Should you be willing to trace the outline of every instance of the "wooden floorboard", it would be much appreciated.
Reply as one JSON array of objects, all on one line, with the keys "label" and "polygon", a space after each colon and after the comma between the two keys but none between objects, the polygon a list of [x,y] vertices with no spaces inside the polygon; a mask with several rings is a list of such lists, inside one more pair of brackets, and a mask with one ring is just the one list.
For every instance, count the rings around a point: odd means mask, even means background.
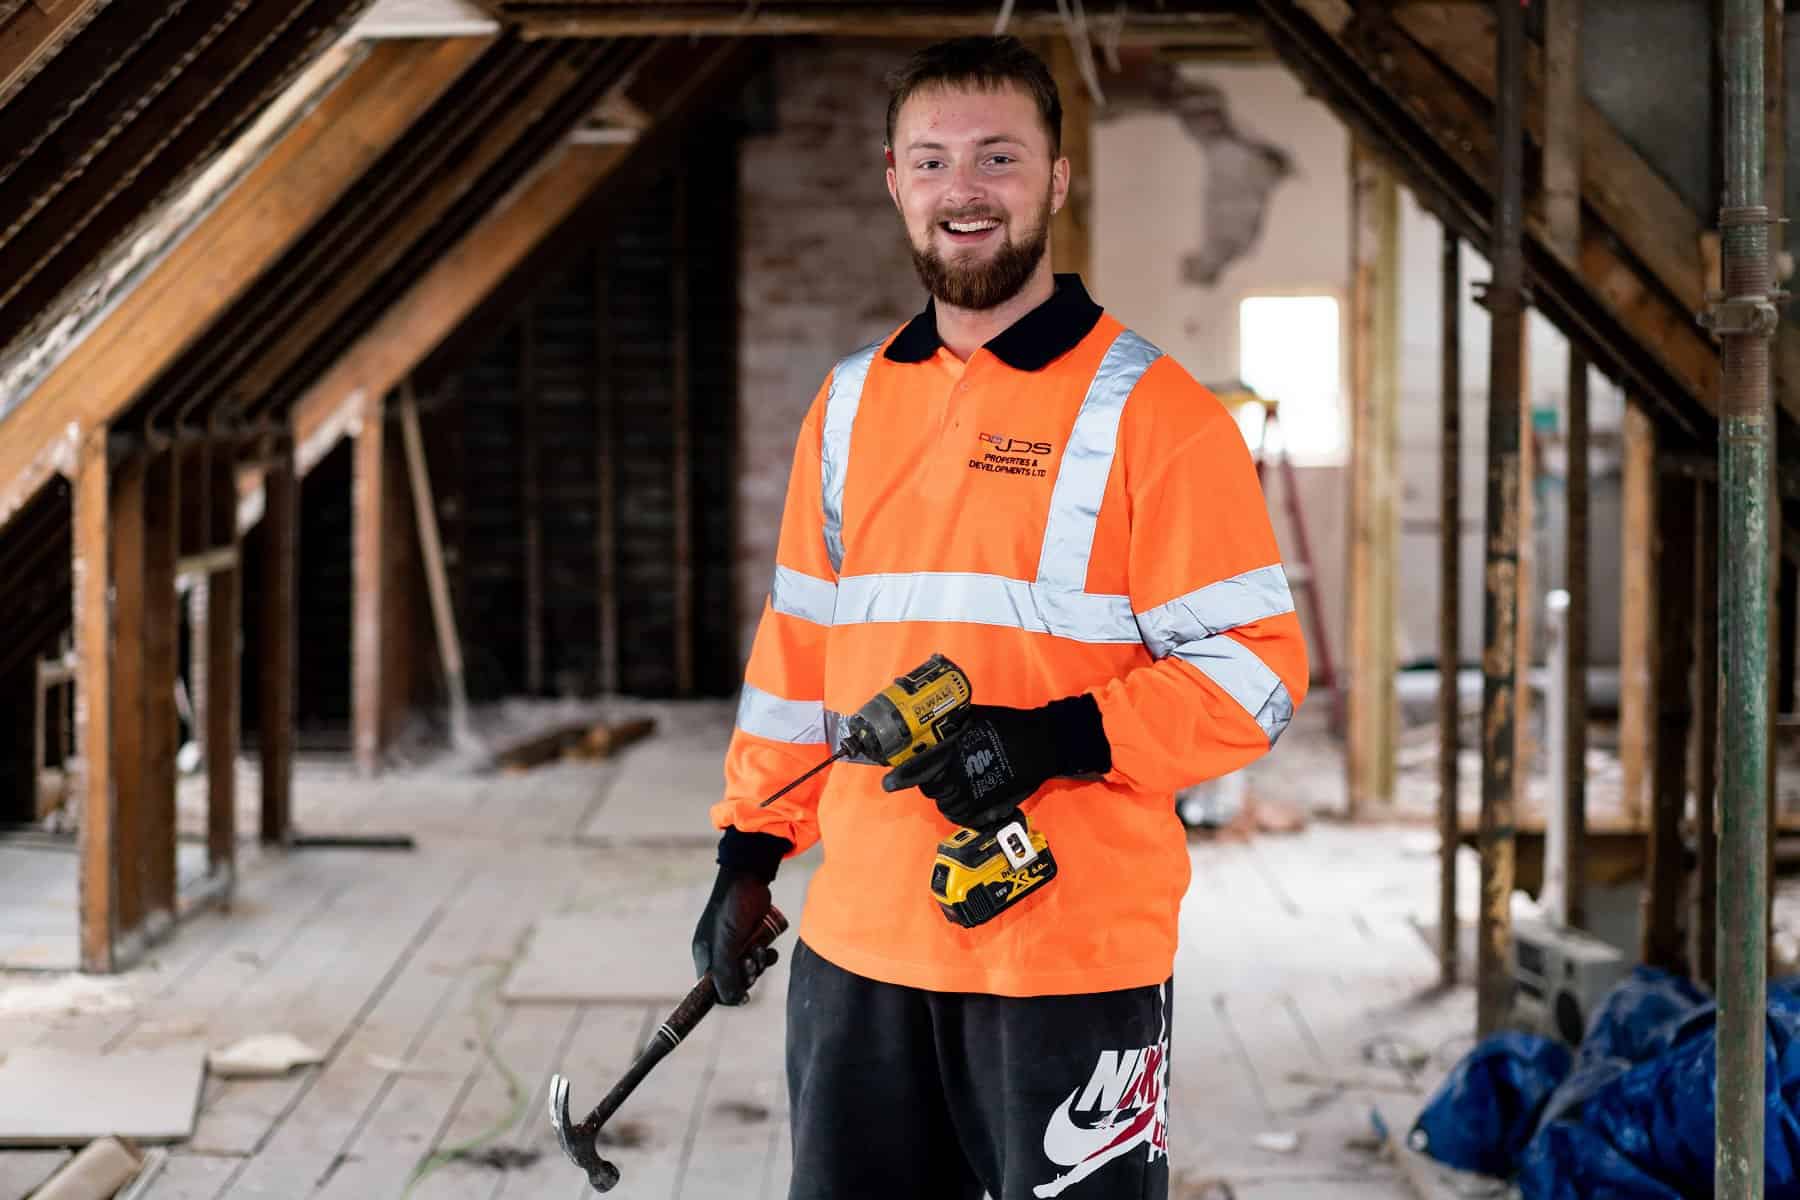
[{"label": "wooden floorboard", "polygon": [[[558,1149],[543,1107],[552,1070],[571,1077],[578,1118],[615,1082],[668,1005],[503,1005],[494,991],[531,924],[546,914],[636,913],[642,920],[627,944],[593,946],[597,961],[685,947],[716,870],[710,849],[577,844],[594,815],[669,801],[642,788],[615,789],[620,763],[562,762],[518,775],[476,774],[439,764],[361,780],[340,760],[312,755],[297,766],[294,822],[304,832],[402,832],[417,838],[413,852],[307,850],[249,855],[231,913],[194,919],[136,969],[100,986],[124,989],[130,1008],[0,1020],[0,1048],[33,1043],[124,1050],[197,1035],[215,1046],[254,1032],[291,1031],[328,1053],[328,1062],[273,1081],[207,1081],[196,1137],[174,1151],[149,1200],[398,1197],[427,1156],[464,1149],[419,1180],[407,1200],[587,1200],[585,1181]],[[1321,823],[1297,835],[1191,845],[1194,880],[1184,903],[1172,1033],[1170,1152],[1177,1200],[1199,1196],[1207,1178],[1226,1178],[1238,1197],[1406,1198],[1406,1185],[1366,1149],[1372,1109],[1400,1128],[1467,1044],[1473,1009],[1467,989],[1432,996],[1435,962],[1409,920],[1435,906],[1435,858],[1406,848],[1402,832]],[[718,1011],[654,1073],[608,1127],[608,1152],[624,1173],[619,1194],[669,1200],[782,1199],[791,1171],[782,1048],[789,933],[782,961],[746,1008]],[[784,865],[774,893],[797,927],[817,850]],[[1292,1154],[1257,1147],[1258,1133],[1299,1132]],[[1429,1065],[1412,1075],[1392,1063],[1421,1052]],[[642,710],[680,723],[682,707],[658,703]],[[254,801],[253,771],[239,791]],[[0,990],[26,983],[0,974]]]}]

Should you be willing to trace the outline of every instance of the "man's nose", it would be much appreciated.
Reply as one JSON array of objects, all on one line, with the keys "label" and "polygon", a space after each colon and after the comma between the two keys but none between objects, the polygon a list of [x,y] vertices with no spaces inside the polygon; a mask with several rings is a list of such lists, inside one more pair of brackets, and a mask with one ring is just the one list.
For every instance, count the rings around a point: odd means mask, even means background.
[{"label": "man's nose", "polygon": [[953,206],[960,207],[981,199],[983,195],[982,181],[973,164],[962,163],[953,167],[945,196],[947,202]]}]

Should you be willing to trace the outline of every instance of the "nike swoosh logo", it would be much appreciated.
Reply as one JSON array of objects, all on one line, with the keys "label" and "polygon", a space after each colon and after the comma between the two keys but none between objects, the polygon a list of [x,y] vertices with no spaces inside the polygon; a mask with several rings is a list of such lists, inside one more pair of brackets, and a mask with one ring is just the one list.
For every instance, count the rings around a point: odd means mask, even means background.
[{"label": "nike swoosh logo", "polygon": [[1043,1144],[1046,1157],[1060,1166],[1073,1166],[1106,1148],[1118,1138],[1122,1130],[1118,1124],[1100,1128],[1084,1128],[1075,1124],[1072,1118],[1072,1106],[1081,1089],[1077,1088],[1054,1110],[1046,1127]]}]

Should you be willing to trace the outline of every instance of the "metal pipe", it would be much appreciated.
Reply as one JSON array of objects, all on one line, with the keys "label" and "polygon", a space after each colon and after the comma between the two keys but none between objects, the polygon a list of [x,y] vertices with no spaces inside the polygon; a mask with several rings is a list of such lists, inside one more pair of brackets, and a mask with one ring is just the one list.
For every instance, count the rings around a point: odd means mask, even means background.
[{"label": "metal pipe", "polygon": [[1493,237],[1493,279],[1486,298],[1492,321],[1489,386],[1484,625],[1481,823],[1481,906],[1477,972],[1477,1032],[1483,1036],[1500,1028],[1511,1008],[1510,941],[1510,900],[1514,880],[1515,646],[1518,612],[1522,287],[1522,174],[1523,32],[1521,7],[1510,3],[1496,6],[1498,28],[1497,79],[1498,166]]},{"label": "metal pipe", "polygon": [[1446,225],[1442,241],[1442,329],[1440,527],[1439,831],[1440,835],[1439,955],[1441,981],[1448,986],[1458,977],[1459,924],[1456,901],[1456,859],[1459,846],[1458,790],[1460,743],[1459,667],[1460,663],[1460,410],[1461,404],[1460,307],[1461,301],[1460,240]]},{"label": "metal pipe", "polygon": [[1725,0],[1721,37],[1725,122],[1725,201],[1720,214],[1724,298],[1707,316],[1721,343],[1722,542],[1737,549],[1724,556],[1719,613],[1724,687],[1718,928],[1719,964],[1715,1173],[1718,1195],[1759,1200],[1764,1190],[1764,1028],[1766,997],[1767,810],[1769,592],[1771,579],[1769,451],[1773,432],[1769,382],[1770,338],[1779,316],[1770,299],[1772,271],[1764,190],[1764,0]]},{"label": "metal pipe", "polygon": [[1585,765],[1588,711],[1588,604],[1589,463],[1588,362],[1581,350],[1571,343],[1567,392],[1568,408],[1565,587],[1568,594],[1564,648],[1568,665],[1564,705],[1563,864],[1565,919],[1569,927],[1582,928],[1586,924],[1585,886],[1586,784]]}]

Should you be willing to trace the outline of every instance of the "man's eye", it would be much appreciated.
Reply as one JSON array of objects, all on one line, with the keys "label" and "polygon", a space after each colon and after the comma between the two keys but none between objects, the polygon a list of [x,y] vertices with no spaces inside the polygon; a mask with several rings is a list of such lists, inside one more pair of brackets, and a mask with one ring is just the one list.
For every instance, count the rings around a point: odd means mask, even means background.
[{"label": "man's eye", "polygon": [[990,164],[997,165],[1010,165],[1016,161],[1013,156],[1001,154],[992,156],[988,160]]},{"label": "man's eye", "polygon": [[915,169],[924,170],[934,169],[942,165],[941,160],[931,159],[922,160],[915,164]]}]

